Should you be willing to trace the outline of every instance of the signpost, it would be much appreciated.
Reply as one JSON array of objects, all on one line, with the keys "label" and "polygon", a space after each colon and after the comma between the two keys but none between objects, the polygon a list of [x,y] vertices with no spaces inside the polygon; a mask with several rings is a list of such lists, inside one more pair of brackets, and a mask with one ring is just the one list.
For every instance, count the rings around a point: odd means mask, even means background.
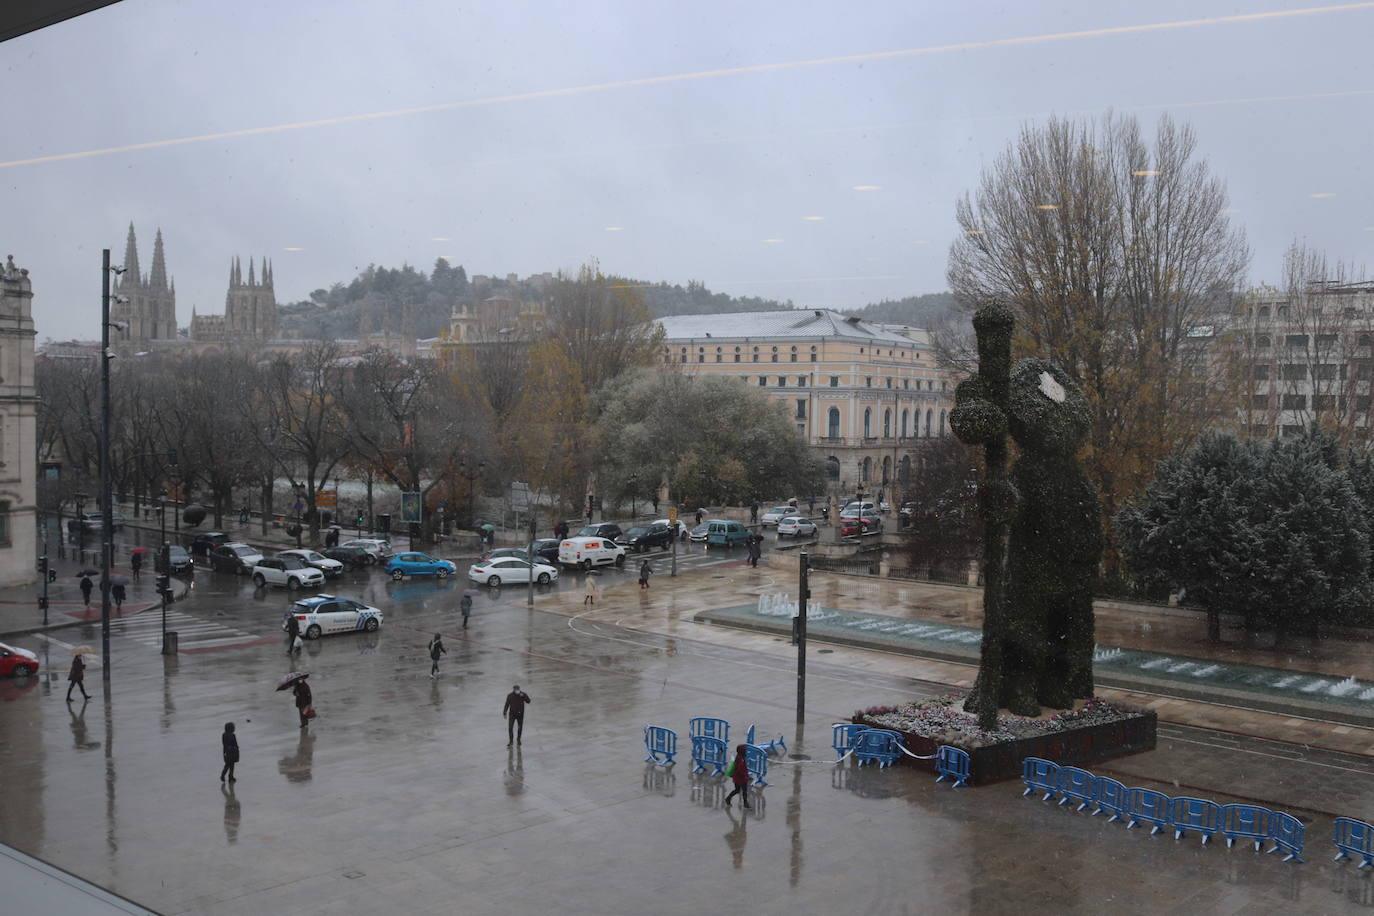
[{"label": "signpost", "polygon": [[678,511],[676,506],[670,506],[668,510],[668,515],[671,529],[673,533],[670,576],[676,577],[677,565],[677,543],[679,539],[678,528]]}]

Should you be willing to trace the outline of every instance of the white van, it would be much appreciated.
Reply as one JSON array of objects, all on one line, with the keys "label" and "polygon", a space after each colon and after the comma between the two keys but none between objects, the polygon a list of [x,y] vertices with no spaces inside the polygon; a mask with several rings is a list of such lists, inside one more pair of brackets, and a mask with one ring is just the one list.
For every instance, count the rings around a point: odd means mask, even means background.
[{"label": "white van", "polygon": [[560,542],[558,558],[561,565],[587,569],[595,566],[612,565],[619,567],[624,566],[627,550],[609,538],[599,537],[571,537]]}]

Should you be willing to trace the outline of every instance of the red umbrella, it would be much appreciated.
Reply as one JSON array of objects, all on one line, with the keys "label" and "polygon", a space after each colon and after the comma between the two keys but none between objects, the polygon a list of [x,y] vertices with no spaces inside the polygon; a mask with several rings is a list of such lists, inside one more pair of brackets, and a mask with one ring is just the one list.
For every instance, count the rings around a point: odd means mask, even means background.
[{"label": "red umbrella", "polygon": [[130,554],[144,554],[150,552],[150,548],[142,546],[131,548]]}]

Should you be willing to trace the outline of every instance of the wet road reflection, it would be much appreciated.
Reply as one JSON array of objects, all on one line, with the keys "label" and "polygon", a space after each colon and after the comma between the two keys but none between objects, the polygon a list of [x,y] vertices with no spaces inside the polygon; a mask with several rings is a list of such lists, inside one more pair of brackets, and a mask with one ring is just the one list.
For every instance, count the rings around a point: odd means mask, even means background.
[{"label": "wet road reflection", "polygon": [[237,843],[241,819],[241,805],[235,794],[235,788],[233,784],[221,783],[221,791],[224,798],[224,826],[227,843],[231,845]]},{"label": "wet road reflection", "polygon": [[281,758],[278,763],[278,770],[290,783],[301,783],[308,782],[312,779],[313,771],[312,767],[315,737],[309,733],[307,729],[301,729],[297,746],[294,752]]}]

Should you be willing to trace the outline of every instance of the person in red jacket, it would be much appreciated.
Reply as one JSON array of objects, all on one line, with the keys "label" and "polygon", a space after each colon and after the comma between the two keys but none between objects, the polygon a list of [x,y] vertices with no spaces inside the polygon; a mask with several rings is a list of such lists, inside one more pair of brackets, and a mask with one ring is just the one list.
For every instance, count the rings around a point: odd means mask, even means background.
[{"label": "person in red jacket", "polygon": [[746,758],[746,745],[741,744],[737,746],[731,772],[731,779],[735,788],[726,796],[725,805],[728,809],[735,795],[741,795],[743,807],[747,810],[752,810],[748,798],[748,787],[750,775]]}]

